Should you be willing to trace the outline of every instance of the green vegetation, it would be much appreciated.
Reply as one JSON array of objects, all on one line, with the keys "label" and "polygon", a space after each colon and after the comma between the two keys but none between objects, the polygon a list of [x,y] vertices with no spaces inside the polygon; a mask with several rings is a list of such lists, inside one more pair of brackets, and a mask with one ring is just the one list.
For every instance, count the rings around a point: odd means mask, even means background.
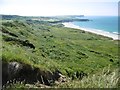
[{"label": "green vegetation", "polygon": [[[119,64],[118,49],[118,41],[114,41],[110,38],[105,37],[101,36],[75,29],[67,28],[63,27],[63,25],[59,24],[52,24],[46,21],[28,20],[29,19],[18,20],[14,20],[10,19],[12,20],[3,20],[2,23],[2,40],[0,41],[2,44],[2,60],[8,62],[13,61],[22,62],[39,68],[45,70],[53,71],[57,69],[58,70],[64,75],[72,79],[73,80],[68,83],[69,82],[65,83],[58,85],[58,87],[80,87],[78,88],[87,87],[108,87],[112,88],[111,83],[107,83],[109,84],[105,86],[103,84],[104,80],[110,77],[111,79],[111,74],[107,75],[108,74],[99,74],[100,73],[98,72],[102,72],[103,68],[110,66],[111,72],[117,69]],[[95,79],[95,82],[93,82],[93,79]],[[113,85],[114,88],[117,85]],[[111,80],[109,78],[108,82]],[[95,76],[91,75],[95,74]],[[115,79],[116,81],[116,76]],[[107,82],[106,80],[105,83]]]},{"label": "green vegetation", "polygon": [[113,70],[115,71],[111,72],[110,69],[105,69],[106,71],[103,70],[103,71],[98,74],[94,74],[94,75],[83,78],[81,81],[79,79],[75,80],[69,80],[68,82],[62,83],[61,83],[57,85],[56,86],[60,88],[114,88],[119,87],[117,85],[119,84],[117,84],[119,79],[118,76],[119,78],[118,74],[118,70]]}]

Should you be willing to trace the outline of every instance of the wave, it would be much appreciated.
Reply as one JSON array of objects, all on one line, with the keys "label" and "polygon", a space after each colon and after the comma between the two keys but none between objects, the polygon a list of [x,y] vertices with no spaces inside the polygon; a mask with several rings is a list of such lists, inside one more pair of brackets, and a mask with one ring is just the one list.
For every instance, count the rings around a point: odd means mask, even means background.
[{"label": "wave", "polygon": [[120,35],[120,33],[116,32],[111,32],[118,35]]}]

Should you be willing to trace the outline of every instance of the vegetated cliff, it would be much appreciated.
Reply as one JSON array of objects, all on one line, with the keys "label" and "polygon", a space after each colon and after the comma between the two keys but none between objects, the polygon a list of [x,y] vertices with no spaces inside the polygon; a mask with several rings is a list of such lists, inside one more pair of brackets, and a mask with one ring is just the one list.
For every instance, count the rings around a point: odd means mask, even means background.
[{"label": "vegetated cliff", "polygon": [[[62,24],[55,23],[53,24],[46,21],[38,21],[30,19],[30,18],[26,20],[27,19],[22,18],[21,20],[3,20],[2,23],[2,28],[1,32],[3,37],[1,43],[2,41],[2,45],[3,53],[2,51],[3,67],[3,82],[4,86],[8,81],[23,81],[26,83],[34,83],[38,81],[43,84],[50,85],[56,81],[60,78],[64,76],[71,78],[72,80],[76,80],[77,79],[81,80],[85,77],[87,77],[92,74],[98,73],[98,72],[103,70],[104,67],[108,67],[109,65],[113,68],[112,69],[116,68],[119,64],[118,49],[118,41],[114,41],[109,38],[89,33],[81,30],[75,29],[66,28],[61,25]],[[64,79],[61,80],[65,81]]]}]

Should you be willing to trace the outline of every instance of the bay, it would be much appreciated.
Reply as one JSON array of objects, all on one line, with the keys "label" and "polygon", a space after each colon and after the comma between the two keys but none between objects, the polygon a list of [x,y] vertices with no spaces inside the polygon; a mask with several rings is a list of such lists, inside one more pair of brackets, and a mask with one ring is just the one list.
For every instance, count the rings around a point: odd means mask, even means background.
[{"label": "bay", "polygon": [[118,34],[118,17],[116,16],[87,16],[83,17],[79,17],[83,19],[83,18],[88,19],[91,21],[81,22],[77,22],[79,21],[72,22],[73,24],[78,26],[82,28],[87,28],[91,29],[89,28],[94,29],[103,30],[104,31],[116,34]]}]

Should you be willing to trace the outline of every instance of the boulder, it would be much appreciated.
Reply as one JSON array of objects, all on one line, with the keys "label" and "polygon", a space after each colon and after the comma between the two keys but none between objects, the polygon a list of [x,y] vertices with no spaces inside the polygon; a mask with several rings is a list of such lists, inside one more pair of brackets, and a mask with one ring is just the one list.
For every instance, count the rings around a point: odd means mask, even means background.
[{"label": "boulder", "polygon": [[31,65],[18,62],[8,62],[10,63],[3,61],[2,64],[2,81],[3,83],[1,84],[5,85],[7,82],[8,81],[15,81],[13,80],[18,81],[24,81],[24,83],[33,84],[39,81],[41,84],[50,85],[56,81],[57,80],[61,80],[58,78],[63,78],[63,77],[60,71],[58,71],[58,70],[52,73],[53,72],[48,71],[44,71],[36,67],[32,67]]}]

